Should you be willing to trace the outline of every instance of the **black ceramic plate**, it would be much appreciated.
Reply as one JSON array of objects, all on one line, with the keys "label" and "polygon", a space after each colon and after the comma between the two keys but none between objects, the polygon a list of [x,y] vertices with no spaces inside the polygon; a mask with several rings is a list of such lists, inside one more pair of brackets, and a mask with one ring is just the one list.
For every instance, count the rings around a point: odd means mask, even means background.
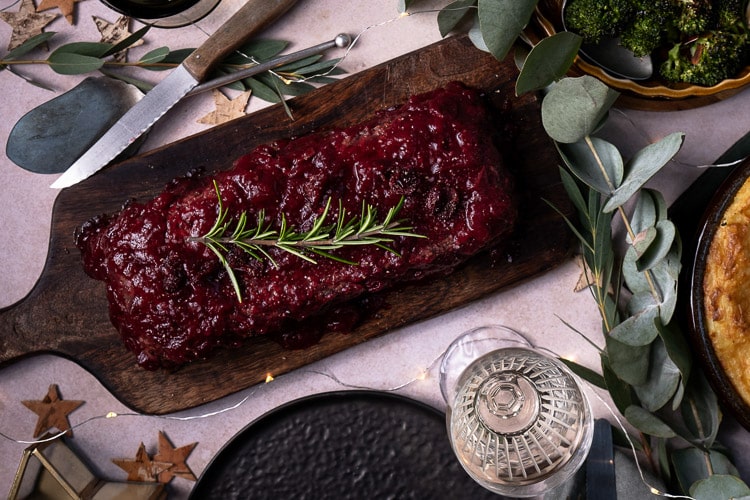
[{"label": "black ceramic plate", "polygon": [[191,493],[192,499],[364,499],[496,499],[500,498],[474,483],[461,467],[453,454],[448,440],[444,414],[429,406],[393,394],[377,392],[346,391],[317,395],[298,400],[271,411],[242,430],[219,452],[206,469]]},{"label": "black ceramic plate", "polygon": [[733,200],[735,195],[750,176],[750,161],[746,160],[727,175],[724,181],[715,192],[705,207],[705,211],[698,225],[698,232],[696,236],[689,285],[689,327],[696,353],[714,390],[723,404],[745,428],[750,429],[750,408],[734,389],[732,381],[728,378],[716,356],[712,343],[705,328],[703,282],[706,260],[712,240],[727,208]]}]

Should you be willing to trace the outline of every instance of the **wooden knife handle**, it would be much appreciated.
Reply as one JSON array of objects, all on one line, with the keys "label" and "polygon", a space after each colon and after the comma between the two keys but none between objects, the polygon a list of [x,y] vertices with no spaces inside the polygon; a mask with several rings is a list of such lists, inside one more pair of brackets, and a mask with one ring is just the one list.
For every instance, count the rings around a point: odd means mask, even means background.
[{"label": "wooden knife handle", "polygon": [[297,0],[247,0],[245,4],[212,35],[184,61],[183,65],[198,82],[203,81],[214,64],[218,63],[254,34],[262,30],[282,15],[295,4]]}]

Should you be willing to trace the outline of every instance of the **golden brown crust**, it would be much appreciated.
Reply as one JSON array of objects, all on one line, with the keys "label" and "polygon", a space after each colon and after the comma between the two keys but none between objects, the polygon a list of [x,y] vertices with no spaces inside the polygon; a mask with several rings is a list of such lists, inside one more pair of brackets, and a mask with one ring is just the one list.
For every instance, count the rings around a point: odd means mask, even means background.
[{"label": "golden brown crust", "polygon": [[706,328],[718,359],[739,395],[750,405],[750,182],[746,182],[737,193],[725,213],[711,243],[706,261],[703,285]]}]

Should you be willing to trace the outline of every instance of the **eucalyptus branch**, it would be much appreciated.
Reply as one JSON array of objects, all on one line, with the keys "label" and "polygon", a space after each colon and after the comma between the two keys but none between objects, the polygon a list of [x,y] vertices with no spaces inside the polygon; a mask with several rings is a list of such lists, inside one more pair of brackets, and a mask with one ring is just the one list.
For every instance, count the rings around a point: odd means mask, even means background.
[{"label": "eucalyptus branch", "polygon": [[218,212],[217,219],[207,233],[198,237],[189,237],[187,241],[202,243],[218,257],[229,276],[238,299],[242,301],[241,291],[237,277],[226,257],[232,247],[236,247],[257,260],[267,260],[274,266],[279,266],[267,248],[276,248],[316,265],[315,255],[346,264],[358,264],[330,252],[346,247],[372,245],[399,256],[389,245],[398,237],[425,238],[414,232],[412,227],[404,225],[404,220],[396,218],[404,203],[403,196],[397,205],[389,209],[382,222],[377,222],[377,210],[364,202],[359,216],[349,217],[340,200],[333,223],[326,224],[331,208],[331,199],[329,198],[322,213],[316,217],[310,230],[299,233],[287,223],[286,217],[282,214],[279,228],[274,230],[270,223],[265,222],[266,217],[265,210],[258,211],[254,227],[248,225],[249,217],[247,212],[242,212],[235,221],[228,219],[228,211],[224,205],[218,184],[214,181],[218,202]]},{"label": "eucalyptus branch", "polygon": [[[148,52],[135,61],[117,61],[113,56],[135,46],[148,33],[148,27],[144,27],[118,43],[100,42],[74,42],[62,45],[53,50],[47,59],[25,57],[31,52],[50,41],[55,32],[47,32],[34,36],[15,49],[0,57],[0,71],[26,65],[45,65],[58,74],[78,75],[96,72],[131,83],[146,93],[152,88],[151,84],[110,70],[116,68],[133,68],[151,71],[162,71],[176,68],[192,52],[192,48],[172,50],[167,47],[159,47]],[[322,60],[322,55],[316,54],[284,65],[269,71],[226,85],[227,88],[241,91],[252,90],[255,97],[273,103],[284,102],[285,96],[301,95],[315,88],[311,83],[329,83],[333,79],[328,77],[344,73],[338,67],[339,59]],[[233,73],[265,62],[278,56],[287,47],[288,42],[280,40],[253,40],[238,49],[219,64],[215,72],[221,74]],[[27,80],[31,84],[47,88],[39,83]]]}]

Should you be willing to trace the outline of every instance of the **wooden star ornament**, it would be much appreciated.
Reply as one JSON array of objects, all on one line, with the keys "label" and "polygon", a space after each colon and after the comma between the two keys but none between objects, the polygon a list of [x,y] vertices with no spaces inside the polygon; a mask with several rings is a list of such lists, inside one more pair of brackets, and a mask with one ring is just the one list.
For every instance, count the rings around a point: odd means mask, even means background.
[{"label": "wooden star ornament", "polygon": [[165,484],[171,481],[172,478],[179,477],[196,482],[196,477],[186,462],[188,457],[198,443],[196,442],[181,447],[175,448],[166,435],[160,431],[158,441],[158,452],[153,458],[155,461],[172,464],[169,468],[159,474],[159,482]]},{"label": "wooden star ornament", "polygon": [[39,416],[34,432],[34,438],[38,437],[50,429],[55,428],[69,436],[72,436],[72,430],[68,419],[68,415],[83,404],[84,401],[63,400],[60,396],[58,387],[55,383],[49,386],[47,395],[40,401],[23,401],[21,403]]},{"label": "wooden star ornament", "polygon": [[37,13],[55,8],[59,8],[60,11],[70,25],[74,25],[74,4],[82,0],[42,0],[36,9]]},{"label": "wooden star ornament", "polygon": [[211,125],[217,125],[245,115],[245,109],[252,93],[249,90],[230,100],[220,90],[214,90],[213,93],[215,106],[215,110],[209,113],[198,120],[199,123]]},{"label": "wooden star ornament", "polygon": [[[113,23],[96,16],[92,17],[101,36],[100,42],[116,44],[124,40],[131,35],[129,28],[131,20],[128,16],[121,16]],[[126,49],[113,55],[113,60],[121,62],[125,60],[127,53]],[[127,48],[138,46],[143,44],[145,40],[141,39]]]},{"label": "wooden star ornament", "polygon": [[0,20],[2,20],[12,27],[12,32],[8,47],[9,51],[16,48],[32,37],[41,34],[45,26],[59,16],[56,14],[44,14],[36,12],[33,0],[23,0],[20,8],[18,12],[0,12]]},{"label": "wooden star ornament", "polygon": [[134,459],[112,459],[113,463],[128,473],[127,481],[146,482],[156,482],[161,474],[172,466],[172,464],[158,461],[151,458],[147,452],[144,444],[141,442]]}]

